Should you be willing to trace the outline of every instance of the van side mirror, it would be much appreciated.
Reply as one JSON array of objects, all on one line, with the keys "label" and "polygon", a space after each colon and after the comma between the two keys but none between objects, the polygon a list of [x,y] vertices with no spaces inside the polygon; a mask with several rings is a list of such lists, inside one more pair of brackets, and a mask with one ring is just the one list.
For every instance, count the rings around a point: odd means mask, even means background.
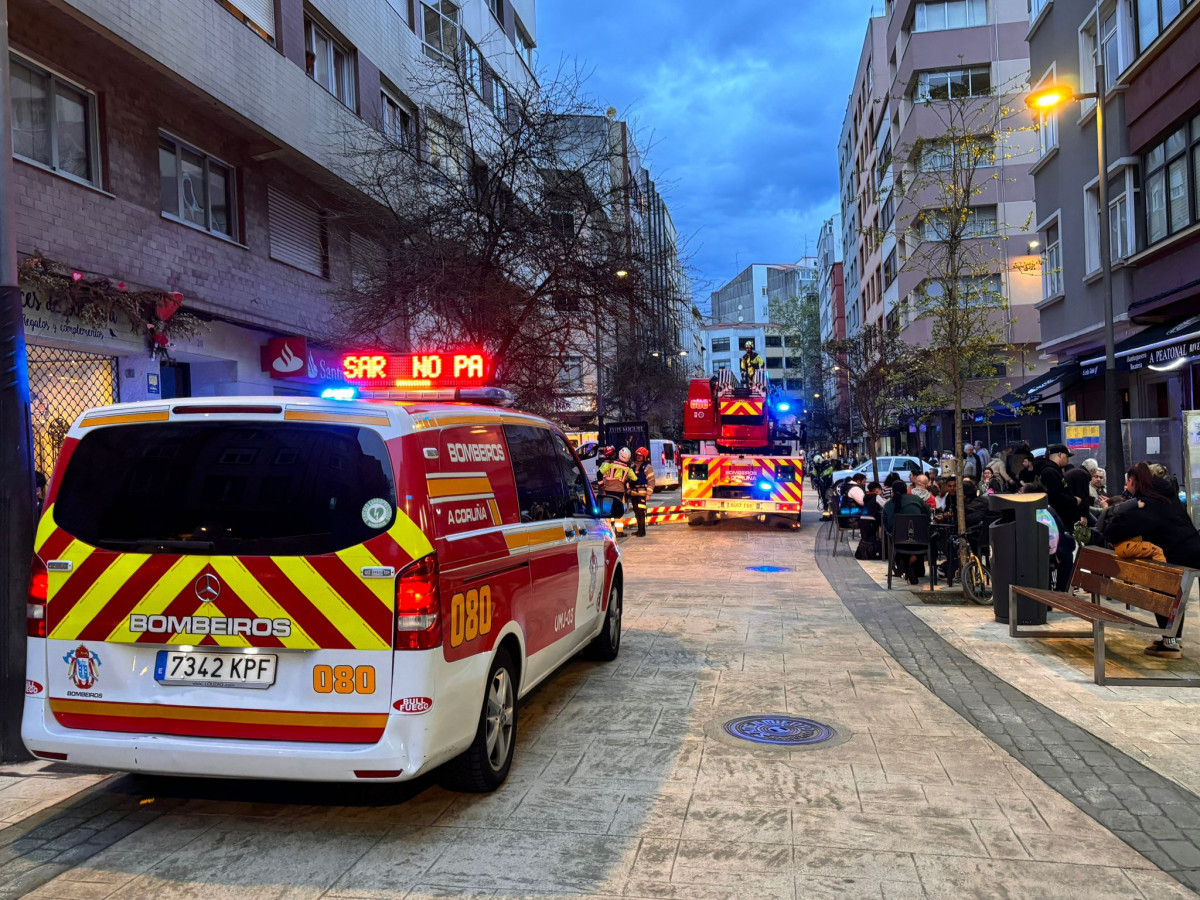
[{"label": "van side mirror", "polygon": [[624,515],[624,505],[621,499],[613,496],[606,496],[601,498],[599,503],[600,517],[610,519],[619,518]]}]

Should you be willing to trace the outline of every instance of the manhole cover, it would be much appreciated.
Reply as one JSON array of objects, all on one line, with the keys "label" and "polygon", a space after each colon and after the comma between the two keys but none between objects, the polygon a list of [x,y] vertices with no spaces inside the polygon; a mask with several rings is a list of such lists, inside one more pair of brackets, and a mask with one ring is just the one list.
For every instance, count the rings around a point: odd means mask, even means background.
[{"label": "manhole cover", "polygon": [[722,728],[729,736],[756,743],[777,746],[799,746],[817,744],[837,737],[836,729],[814,720],[799,717],[759,715],[738,717],[724,723]]},{"label": "manhole cover", "polygon": [[762,573],[783,573],[790,572],[791,568],[769,565],[763,565],[761,566],[747,567],[747,571]]}]

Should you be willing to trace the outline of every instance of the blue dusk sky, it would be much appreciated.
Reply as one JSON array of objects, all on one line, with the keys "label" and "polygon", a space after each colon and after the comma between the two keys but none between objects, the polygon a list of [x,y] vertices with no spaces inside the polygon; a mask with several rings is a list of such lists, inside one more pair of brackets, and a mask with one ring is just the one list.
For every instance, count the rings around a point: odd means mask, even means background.
[{"label": "blue dusk sky", "polygon": [[589,74],[584,90],[603,107],[611,105],[633,126],[639,147],[649,147],[646,162],[668,203],[692,270],[694,296],[706,312],[709,293],[749,264],[793,262],[814,249],[820,225],[838,210],[837,142],[872,6],[869,0],[663,0],[542,0],[538,5],[538,43],[542,70],[577,63]]}]

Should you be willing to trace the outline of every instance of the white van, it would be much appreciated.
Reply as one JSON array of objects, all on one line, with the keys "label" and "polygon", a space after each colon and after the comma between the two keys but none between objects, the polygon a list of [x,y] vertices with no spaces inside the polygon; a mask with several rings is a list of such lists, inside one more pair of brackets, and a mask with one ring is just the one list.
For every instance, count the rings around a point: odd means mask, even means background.
[{"label": "white van", "polygon": [[676,447],[672,441],[663,439],[652,439],[650,445],[651,461],[655,476],[655,490],[665,490],[675,488],[680,485],[680,475],[677,462]]}]

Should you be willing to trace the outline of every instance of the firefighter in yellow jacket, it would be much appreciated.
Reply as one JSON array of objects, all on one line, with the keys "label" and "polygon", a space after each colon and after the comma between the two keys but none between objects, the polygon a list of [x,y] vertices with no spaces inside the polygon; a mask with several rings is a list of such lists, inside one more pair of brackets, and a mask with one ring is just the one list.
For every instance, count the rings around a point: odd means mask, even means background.
[{"label": "firefighter in yellow jacket", "polygon": [[740,361],[740,365],[743,383],[746,388],[754,385],[757,373],[765,367],[764,359],[754,350],[754,341],[747,341],[744,346],[745,352]]},{"label": "firefighter in yellow jacket", "polygon": [[[608,496],[620,499],[624,505],[627,501],[631,486],[637,481],[636,475],[630,465],[631,455],[629,448],[622,448],[615,460],[611,459],[601,464],[598,469],[599,477],[599,492],[601,497]],[[616,524],[616,530],[620,533],[623,529],[619,520]]]}]

